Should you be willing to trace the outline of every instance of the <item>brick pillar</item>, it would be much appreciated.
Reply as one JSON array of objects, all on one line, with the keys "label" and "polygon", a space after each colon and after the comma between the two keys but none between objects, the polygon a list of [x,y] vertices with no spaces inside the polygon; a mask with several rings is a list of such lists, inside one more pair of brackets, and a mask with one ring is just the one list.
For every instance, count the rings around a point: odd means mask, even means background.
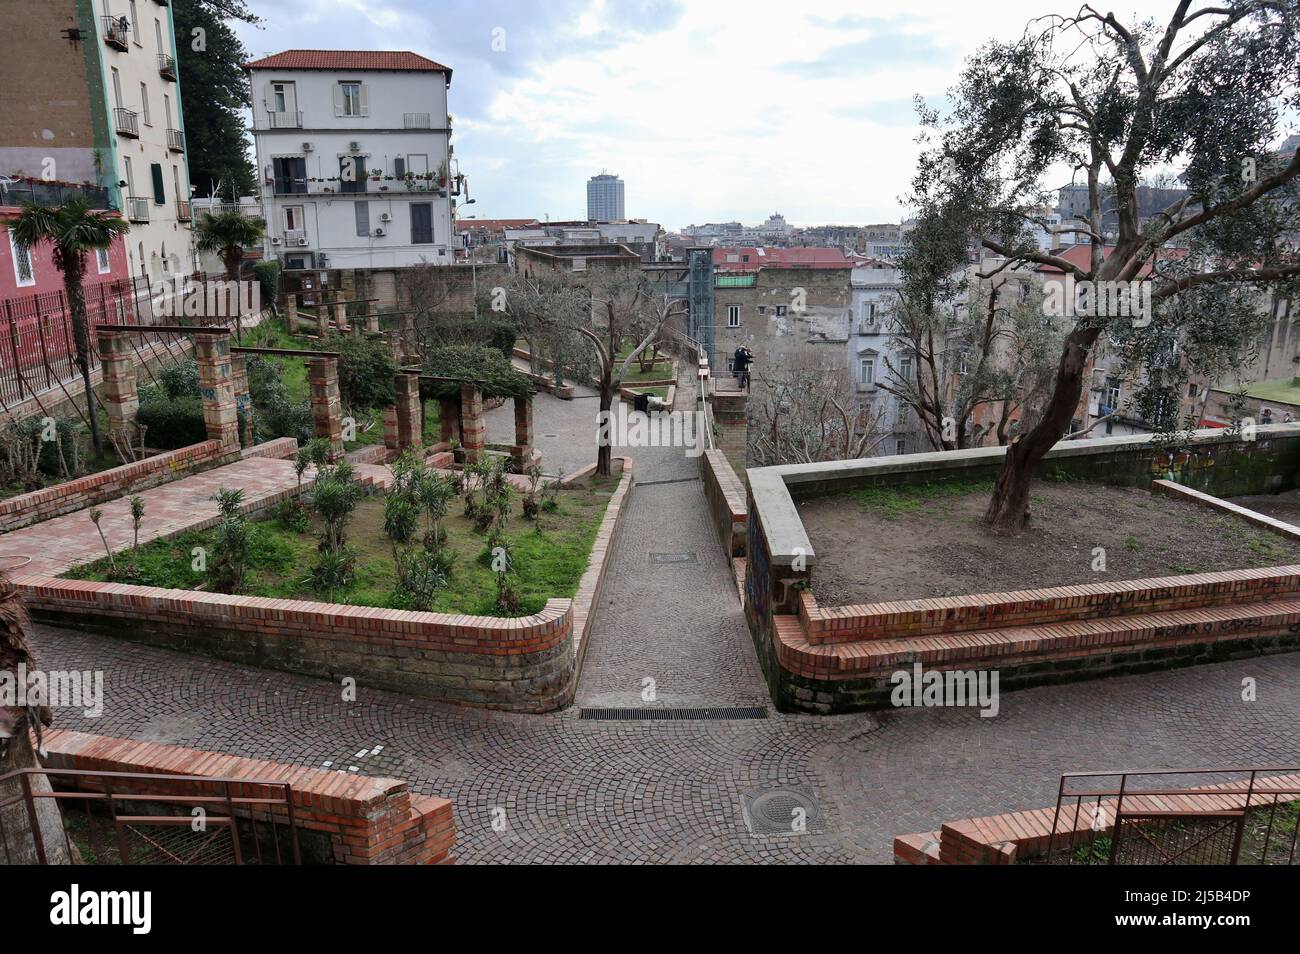
[{"label": "brick pillar", "polygon": [[125,433],[129,438],[134,432],[135,418],[139,405],[134,356],[134,351],[127,333],[98,330],[98,350],[103,372],[103,397],[109,420],[109,433]]},{"label": "brick pillar", "polygon": [[439,398],[440,442],[449,443],[453,440],[459,441],[461,437],[460,410],[460,402],[458,398],[453,397],[449,398]]},{"label": "brick pillar", "polygon": [[231,353],[231,364],[232,382],[237,412],[242,412],[244,416],[243,427],[243,442],[245,446],[252,446],[254,438],[253,416],[254,412],[250,393],[246,363],[246,355],[239,353]]},{"label": "brick pillar", "polygon": [[465,449],[467,462],[476,462],[484,449],[485,443],[485,423],[483,414],[482,392],[472,384],[461,384],[460,416],[461,440]]},{"label": "brick pillar", "polygon": [[314,358],[308,360],[307,364],[314,435],[327,440],[330,446],[329,460],[334,461],[343,457],[344,449],[342,437],[341,402],[338,380],[338,358]]},{"label": "brick pillar", "polygon": [[367,332],[373,333],[377,333],[381,332],[379,316],[376,312],[376,314],[367,314],[365,317],[365,328]]},{"label": "brick pillar", "polygon": [[219,441],[223,447],[238,447],[239,443],[237,414],[231,363],[230,335],[195,334],[195,352],[199,375],[204,418],[208,439]]},{"label": "brick pillar", "polygon": [[384,440],[385,447],[391,450],[399,450],[399,438],[398,411],[396,405],[387,405],[382,410],[382,417]]},{"label": "brick pillar", "polygon": [[512,451],[518,470],[521,474],[531,464],[533,451],[533,405],[531,396],[514,397],[515,442]]},{"label": "brick pillar", "polygon": [[297,332],[299,320],[299,295],[296,293],[288,293],[286,296],[286,327],[291,335]]},{"label": "brick pillar", "polygon": [[328,305],[322,301],[317,306],[317,321],[318,337],[323,338],[328,337],[329,333],[329,313],[330,309]]},{"label": "brick pillar", "polygon": [[745,466],[747,451],[747,393],[742,390],[714,390],[712,402],[714,419],[719,432],[719,447],[738,470]]},{"label": "brick pillar", "polygon": [[335,321],[337,329],[341,334],[348,323],[347,314],[347,303],[344,301],[339,301],[334,304]]},{"label": "brick pillar", "polygon": [[400,373],[395,378],[397,429],[397,443],[400,450],[419,446],[422,442],[423,423],[418,374]]}]

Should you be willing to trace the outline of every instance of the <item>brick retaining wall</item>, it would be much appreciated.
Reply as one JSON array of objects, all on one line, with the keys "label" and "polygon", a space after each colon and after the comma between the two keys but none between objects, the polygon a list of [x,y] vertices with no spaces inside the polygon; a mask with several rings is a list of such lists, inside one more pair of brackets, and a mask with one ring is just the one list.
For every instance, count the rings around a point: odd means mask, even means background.
[{"label": "brick retaining wall", "polygon": [[[53,769],[165,774],[291,784],[295,826],[328,837],[334,863],[363,865],[452,864],[455,833],[452,803],[448,799],[412,794],[406,781],[300,767],[160,743],[125,739],[54,729],[45,732],[46,766]],[[245,790],[234,784],[231,797],[265,797],[267,788],[251,784]],[[115,792],[133,791],[128,779],[114,779]],[[165,782],[147,782],[138,789],[144,792],[160,791]],[[287,822],[287,816],[277,815],[277,822]]]},{"label": "brick retaining wall", "polygon": [[700,459],[704,491],[724,553],[729,557],[744,557],[747,514],[746,497],[744,485],[736,474],[722,450],[706,450]]},{"label": "brick retaining wall", "polygon": [[0,501],[0,532],[7,532],[156,486],[210,467],[240,459],[239,448],[223,448],[219,442],[210,440],[149,457],[139,461],[64,482]]}]

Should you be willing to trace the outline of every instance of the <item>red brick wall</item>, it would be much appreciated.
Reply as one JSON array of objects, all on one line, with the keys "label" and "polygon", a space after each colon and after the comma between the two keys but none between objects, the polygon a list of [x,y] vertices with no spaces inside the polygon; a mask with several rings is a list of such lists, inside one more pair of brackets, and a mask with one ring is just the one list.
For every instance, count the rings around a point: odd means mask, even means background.
[{"label": "red brick wall", "polygon": [[572,639],[572,601],[553,598],[540,613],[516,619],[404,611],[31,576],[14,576],[30,610],[40,618],[169,648],[204,653],[244,664],[265,666],[332,679],[355,678],[358,686],[413,693],[447,701],[515,711],[542,712],[560,708],[571,702],[575,679]]},{"label": "red brick wall", "polygon": [[[231,796],[265,797],[266,789],[251,782],[287,782],[291,787],[295,825],[329,835],[336,862],[349,865],[452,864],[455,833],[452,803],[446,799],[411,794],[405,781],[298,767],[160,743],[136,741],[63,730],[49,730],[44,736],[49,768],[176,775],[243,780],[250,785],[245,791],[233,785]],[[130,791],[127,781],[115,779],[115,791]],[[150,792],[158,789],[145,785],[139,790]]]},{"label": "red brick wall", "polygon": [[0,532],[9,531],[81,509],[167,482],[216,464],[238,459],[238,452],[232,454],[215,441],[207,441],[153,456],[140,461],[47,487],[0,501]]}]

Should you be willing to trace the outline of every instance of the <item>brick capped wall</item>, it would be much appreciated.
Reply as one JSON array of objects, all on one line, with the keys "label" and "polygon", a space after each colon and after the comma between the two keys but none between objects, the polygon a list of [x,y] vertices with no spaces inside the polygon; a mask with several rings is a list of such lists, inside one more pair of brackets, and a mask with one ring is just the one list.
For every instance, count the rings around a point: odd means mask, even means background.
[{"label": "brick capped wall", "polygon": [[239,447],[223,448],[219,442],[210,440],[153,456],[140,461],[85,476],[0,501],[0,533],[9,531],[150,488],[207,468],[239,459]]},{"label": "brick capped wall", "polygon": [[729,557],[744,556],[747,516],[746,493],[743,484],[731,466],[723,450],[708,450],[700,457],[704,491],[724,553]]},{"label": "brick capped wall", "polygon": [[[143,773],[248,780],[247,790],[233,784],[230,793],[233,797],[265,797],[267,789],[252,782],[284,782],[290,785],[296,827],[323,834],[329,839],[334,863],[363,865],[452,864],[455,833],[452,803],[448,799],[411,794],[406,781],[299,767],[161,743],[117,738],[57,729],[47,731],[43,739],[49,755],[45,764],[52,769]],[[159,782],[144,781],[135,790],[127,779],[114,779],[115,792],[159,792]],[[287,822],[287,816],[277,816],[277,821]]]}]

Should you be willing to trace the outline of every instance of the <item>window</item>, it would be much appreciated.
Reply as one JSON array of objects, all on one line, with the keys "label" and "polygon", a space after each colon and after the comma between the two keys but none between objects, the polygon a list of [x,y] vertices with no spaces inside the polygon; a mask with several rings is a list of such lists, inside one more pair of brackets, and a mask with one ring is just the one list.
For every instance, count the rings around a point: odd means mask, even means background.
[{"label": "window", "polygon": [[369,219],[368,202],[364,201],[355,203],[356,229],[357,236],[369,236],[370,232]]},{"label": "window", "polygon": [[875,358],[861,358],[860,365],[859,383],[861,387],[866,388],[874,387]]},{"label": "window", "polygon": [[278,194],[307,194],[306,169],[306,160],[302,157],[282,157],[273,159],[274,191]]},{"label": "window", "polygon": [[125,177],[127,182],[127,192],[129,196],[136,196],[134,184],[133,170],[131,157],[124,156]]},{"label": "window", "polygon": [[904,439],[899,439],[895,441],[895,455],[903,455],[907,453],[906,442]]},{"label": "window", "polygon": [[410,207],[411,215],[411,244],[433,244],[434,238],[432,216],[432,203],[412,203]]},{"label": "window", "polygon": [[353,117],[363,117],[368,114],[367,93],[365,85],[357,81],[340,81],[335,89],[335,112],[337,116]]},{"label": "window", "polygon": [[905,382],[910,382],[912,378],[912,358],[909,356],[900,357],[899,368],[899,376]]},{"label": "window", "polygon": [[102,275],[107,273],[112,269],[108,249],[96,249],[96,255],[97,273]]},{"label": "window", "polygon": [[34,266],[29,247],[16,242],[13,235],[12,231],[8,231],[9,242],[13,260],[16,281],[19,287],[31,286],[35,284]]},{"label": "window", "polygon": [[117,68],[111,68],[111,75],[114,97],[114,104],[116,108],[122,108],[123,105],[122,100],[121,81],[120,74]]},{"label": "window", "polygon": [[134,44],[141,47],[140,37],[139,22],[137,8],[137,0],[129,0],[130,20],[130,27]]},{"label": "window", "polygon": [[365,156],[343,156],[339,158],[340,172],[340,193],[346,193],[367,192],[367,165]]},{"label": "window", "polygon": [[1198,387],[1196,383],[1189,383],[1188,397],[1196,397],[1198,393]]},{"label": "window", "polygon": [[143,123],[148,126],[152,125],[147,86],[144,82],[140,83],[141,109]]},{"label": "window", "polygon": [[765,315],[766,311],[766,307],[760,304],[757,308],[757,312],[760,316]]},{"label": "window", "polygon": [[160,20],[155,18],[154,22],[155,28],[155,34],[158,52],[162,53],[166,52],[164,45]]},{"label": "window", "polygon": [[427,154],[410,154],[406,156],[405,168],[407,172],[417,175],[426,175],[429,171],[429,162]]},{"label": "window", "polygon": [[1119,407],[1121,400],[1121,387],[1117,384],[1111,384],[1107,386],[1106,395],[1106,406],[1112,411]]},{"label": "window", "polygon": [[303,229],[303,206],[287,206],[283,208],[284,218],[284,227],[286,231],[297,231]]},{"label": "window", "polygon": [[172,113],[171,108],[171,103],[169,95],[165,94],[163,96],[164,112],[164,125],[169,128],[171,127],[171,117]]},{"label": "window", "polygon": [[783,305],[774,305],[774,312],[775,316],[780,317],[785,316],[787,312],[787,306]]},{"label": "window", "polygon": [[963,351],[959,354],[958,369],[957,373],[963,375],[968,373],[968,352]]},{"label": "window", "polygon": [[407,170],[405,157],[399,156],[394,158],[393,163],[393,171],[394,177],[399,179],[404,177]]},{"label": "window", "polygon": [[731,304],[727,306],[727,319],[728,327],[732,328],[736,328],[740,326],[740,318],[741,306],[737,304]]}]

